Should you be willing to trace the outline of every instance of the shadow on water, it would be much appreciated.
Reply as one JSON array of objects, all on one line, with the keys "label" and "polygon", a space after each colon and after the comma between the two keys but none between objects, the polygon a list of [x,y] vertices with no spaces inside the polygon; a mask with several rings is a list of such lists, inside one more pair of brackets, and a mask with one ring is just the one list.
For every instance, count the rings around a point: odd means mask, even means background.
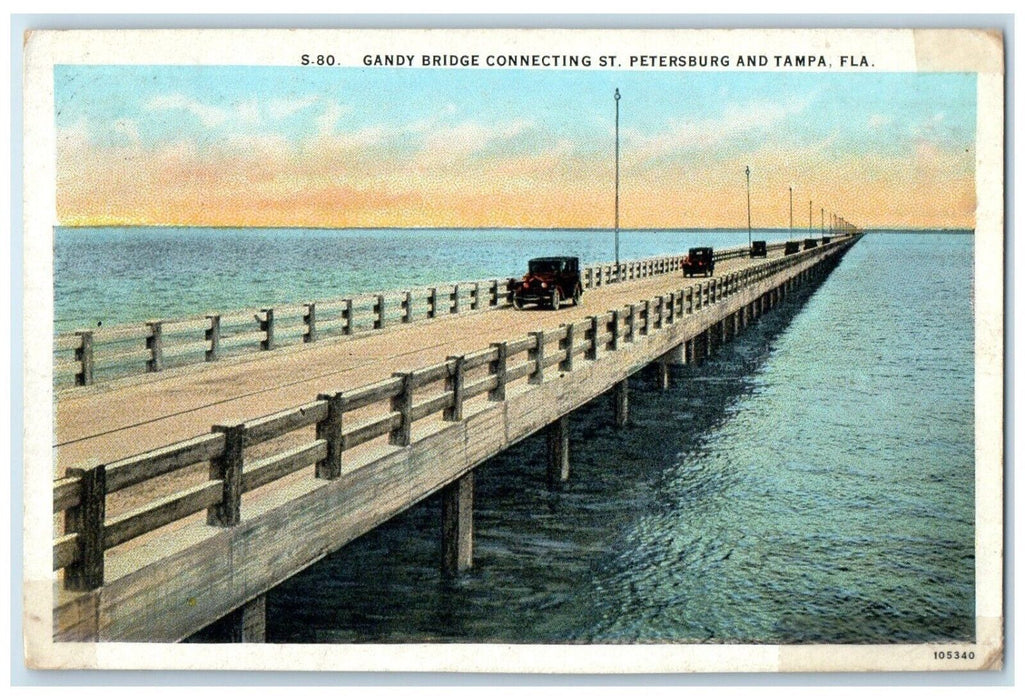
[{"label": "shadow on water", "polygon": [[[657,552],[629,551],[632,600],[611,602],[605,589],[619,573],[628,536],[645,516],[687,508],[703,500],[715,499],[736,475],[693,475],[681,491],[678,470],[688,454],[700,452],[706,435],[728,419],[738,399],[756,390],[755,378],[772,351],[775,340],[814,291],[805,288],[756,321],[699,366],[672,367],[670,390],[658,391],[650,366],[630,378],[630,422],[623,430],[613,428],[611,395],[599,397],[570,415],[571,474],[568,483],[553,489],[546,483],[546,443],[542,432],[527,438],[475,469],[474,570],[451,580],[440,573],[440,498],[430,497],[275,588],[267,595],[267,639],[279,643],[407,642],[450,641],[477,642],[570,642],[659,640],[700,641],[716,635],[708,626],[689,622],[660,630],[657,610],[674,602],[642,589],[659,585],[650,573],[664,567],[665,546]],[[189,641],[215,641],[215,630],[198,634]],[[615,619],[615,629],[604,629],[607,618]]]}]

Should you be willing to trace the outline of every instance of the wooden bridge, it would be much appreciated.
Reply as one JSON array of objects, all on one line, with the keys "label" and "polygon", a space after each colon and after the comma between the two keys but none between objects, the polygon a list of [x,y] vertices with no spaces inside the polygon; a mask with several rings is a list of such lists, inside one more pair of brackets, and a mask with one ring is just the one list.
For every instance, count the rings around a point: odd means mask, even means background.
[{"label": "wooden bridge", "polygon": [[[411,293],[393,324],[384,321],[384,302],[374,309],[382,321],[364,332],[172,369],[150,366],[150,373],[64,390],[57,398],[53,629],[55,641],[178,641],[218,621],[236,641],[263,641],[266,591],[433,493],[442,491],[442,569],[452,575],[473,565],[473,468],[525,437],[546,429],[549,449],[547,477],[554,485],[569,478],[568,416],[574,409],[613,389],[615,424],[627,422],[629,377],[654,362],[663,388],[669,384],[668,364],[698,362],[799,286],[822,279],[860,235],[841,236],[791,255],[772,245],[767,258],[749,258],[739,249],[719,254],[714,278],[695,280],[682,278],[676,258],[625,264],[618,272],[592,271],[582,305],[554,311],[512,311],[498,286],[471,296],[469,304],[438,314],[437,288],[426,319],[414,319]],[[306,332],[314,335],[315,312],[308,311]],[[147,344],[151,360],[161,344]]]}]

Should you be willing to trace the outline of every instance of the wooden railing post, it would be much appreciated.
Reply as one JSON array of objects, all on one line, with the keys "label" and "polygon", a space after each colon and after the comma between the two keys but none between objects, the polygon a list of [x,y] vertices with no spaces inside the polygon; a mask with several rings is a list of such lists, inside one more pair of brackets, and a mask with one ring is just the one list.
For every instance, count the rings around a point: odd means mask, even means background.
[{"label": "wooden railing post", "polygon": [[598,352],[600,329],[599,317],[596,314],[589,317],[590,322],[589,337],[590,341],[585,356],[588,360],[598,360]]},{"label": "wooden railing post", "polygon": [[637,308],[635,304],[629,304],[629,311],[627,316],[628,322],[628,332],[626,333],[624,338],[625,342],[633,343],[635,340],[637,316]]},{"label": "wooden railing post", "polygon": [[260,346],[262,350],[272,350],[274,347],[274,308],[265,308],[260,311],[266,315],[264,319],[257,318],[260,330],[266,332],[265,339],[261,341]]},{"label": "wooden railing post", "polygon": [[343,437],[343,420],[345,408],[344,393],[318,395],[318,400],[328,401],[328,414],[324,419],[316,424],[316,439],[327,441],[327,454],[323,460],[317,462],[315,470],[316,477],[329,480],[338,478],[341,474],[342,466],[342,457],[345,447]]},{"label": "wooden railing post", "polygon": [[446,361],[455,363],[452,373],[446,378],[446,390],[453,392],[453,402],[452,406],[445,409],[443,413],[444,420],[453,421],[460,421],[463,417],[464,390],[465,382],[464,356],[449,356]]},{"label": "wooden railing post", "polygon": [[401,322],[408,325],[412,320],[412,315],[413,299],[411,291],[405,291],[402,303],[402,311]]},{"label": "wooden railing post", "polygon": [[211,343],[205,354],[205,361],[213,361],[218,360],[220,336],[220,315],[209,315],[206,317],[210,322],[210,326],[205,332],[205,339]]},{"label": "wooden railing post", "polygon": [[87,591],[102,587],[104,579],[104,532],[106,481],[104,464],[97,464],[81,468],[69,468],[66,475],[80,478],[80,503],[65,512],[65,531],[77,533],[78,539],[78,561],[64,569],[64,587],[73,591]]},{"label": "wooden railing post", "polygon": [[229,527],[237,525],[240,521],[241,490],[243,469],[245,428],[243,423],[233,425],[214,425],[212,431],[223,433],[225,437],[225,447],[220,457],[210,460],[209,479],[222,481],[223,487],[221,502],[207,509],[207,523],[214,526]]},{"label": "wooden railing post", "polygon": [[459,285],[455,284],[450,295],[450,303],[449,313],[458,315],[460,312]]},{"label": "wooden railing post", "polygon": [[428,302],[427,317],[432,319],[436,317],[437,313],[437,287],[431,287],[428,291]]},{"label": "wooden railing post", "polygon": [[479,282],[474,282],[470,292],[470,310],[479,310],[479,299],[480,287]]},{"label": "wooden railing post", "polygon": [[75,359],[80,365],[80,369],[75,376],[75,381],[76,385],[81,386],[91,385],[93,381],[94,364],[93,331],[79,331],[75,333],[79,338],[79,347],[75,349]]},{"label": "wooden railing post", "polygon": [[529,333],[536,340],[536,347],[532,350],[528,351],[528,359],[534,362],[534,371],[529,374],[528,381],[531,384],[541,384],[544,380],[544,365],[545,333],[543,330]]},{"label": "wooden railing post", "polygon": [[376,301],[372,310],[376,313],[373,325],[373,329],[382,329],[385,325],[385,304],[384,295],[376,295]]},{"label": "wooden railing post", "polygon": [[146,339],[146,346],[150,351],[150,358],[147,362],[147,371],[152,372],[160,372],[163,368],[162,337],[162,321],[150,321],[146,323],[148,330],[148,335]]},{"label": "wooden railing post", "polygon": [[316,323],[316,303],[305,303],[306,312],[302,318],[306,326],[306,330],[303,336],[303,343],[310,343],[315,342],[317,338]]},{"label": "wooden railing post", "polygon": [[498,295],[499,283],[497,279],[489,281],[488,292],[488,307],[495,307],[499,305]]},{"label": "wooden railing post", "polygon": [[656,299],[657,321],[656,319],[655,328],[657,329],[661,329],[663,325],[664,313],[664,297],[660,294]]},{"label": "wooden railing post", "polygon": [[351,335],[353,330],[353,301],[351,298],[345,300],[342,312],[342,317],[345,322],[342,329],[343,335]]},{"label": "wooden railing post", "polygon": [[620,313],[618,309],[611,311],[611,319],[607,325],[610,332],[611,336],[608,346],[607,346],[609,350],[614,351],[618,349],[618,345],[620,324]]},{"label": "wooden railing post", "polygon": [[400,413],[401,418],[399,426],[389,433],[389,443],[398,446],[408,446],[411,442],[412,407],[413,403],[413,392],[412,385],[413,373],[398,372],[392,376],[402,378],[402,385],[400,393],[391,399],[391,411]]},{"label": "wooden railing post", "polygon": [[668,297],[668,310],[667,315],[666,322],[671,325],[675,321],[676,298],[675,292],[669,292]]},{"label": "wooden railing post", "polygon": [[648,336],[651,330],[651,304],[650,299],[644,299],[644,314],[643,335]]},{"label": "wooden railing post", "polygon": [[575,324],[560,324],[565,330],[565,337],[560,342],[560,348],[565,354],[565,358],[559,363],[559,370],[563,372],[571,372],[573,369],[573,351],[575,343],[574,332]]},{"label": "wooden railing post", "polygon": [[494,401],[501,401],[505,400],[505,393],[507,381],[508,351],[508,346],[506,342],[492,343],[491,347],[495,348],[497,353],[497,358],[489,364],[489,372],[496,376],[496,387],[489,391],[488,399]]},{"label": "wooden railing post", "polygon": [[689,314],[693,313],[694,309],[694,291],[693,286],[688,287],[685,293],[686,299],[686,313]]}]

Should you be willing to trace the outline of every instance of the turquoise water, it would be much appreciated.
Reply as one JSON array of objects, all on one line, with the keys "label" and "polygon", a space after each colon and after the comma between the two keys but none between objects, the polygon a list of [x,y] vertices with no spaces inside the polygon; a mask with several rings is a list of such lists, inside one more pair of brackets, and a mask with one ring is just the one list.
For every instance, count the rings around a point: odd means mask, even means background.
[{"label": "turquoise water", "polygon": [[[582,230],[387,230],[180,228],[111,228],[57,228],[55,232],[55,326],[58,331],[93,328],[149,319],[171,319],[250,308],[342,298],[361,293],[421,287],[429,284],[522,276],[527,258],[548,255],[577,255],[587,264],[614,260],[614,234],[610,231]],[[727,247],[747,245],[747,231],[704,230],[700,231],[623,231],[620,235],[620,260],[627,260],[680,252],[695,244]],[[784,240],[788,230],[755,231],[755,239]]]},{"label": "turquoise water", "polygon": [[546,487],[544,438],[530,437],[476,470],[475,569],[451,582],[439,576],[440,506],[433,497],[279,586],[268,595],[268,639],[278,642],[424,641],[589,642],[920,642],[974,638],[973,314],[970,299],[973,237],[966,235],[866,235],[818,289],[768,314],[701,367],[675,368],[671,390],[659,392],[643,371],[632,379],[631,424],[621,431],[610,430],[611,404],[602,397],[571,415],[571,481],[559,491]]}]

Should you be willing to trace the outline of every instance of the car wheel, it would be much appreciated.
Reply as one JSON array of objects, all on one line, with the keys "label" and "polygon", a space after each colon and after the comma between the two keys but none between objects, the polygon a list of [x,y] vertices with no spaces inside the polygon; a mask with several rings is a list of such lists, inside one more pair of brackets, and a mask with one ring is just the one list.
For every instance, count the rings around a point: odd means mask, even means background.
[{"label": "car wheel", "polygon": [[515,310],[522,310],[523,306],[523,301],[521,297],[514,295],[512,300],[512,304]]},{"label": "car wheel", "polygon": [[561,303],[561,296],[558,288],[554,288],[552,293],[551,300],[551,308],[554,310],[559,310]]},{"label": "car wheel", "polygon": [[581,302],[582,294],[582,289],[579,285],[574,288],[573,303],[574,306],[579,306]]}]

